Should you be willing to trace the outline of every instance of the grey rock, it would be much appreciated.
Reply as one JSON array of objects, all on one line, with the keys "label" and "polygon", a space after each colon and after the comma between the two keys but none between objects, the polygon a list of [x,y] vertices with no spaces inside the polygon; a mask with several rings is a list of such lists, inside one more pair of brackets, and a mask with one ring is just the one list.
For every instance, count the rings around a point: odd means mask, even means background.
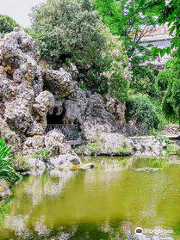
[{"label": "grey rock", "polygon": [[82,164],[80,168],[81,169],[85,170],[89,169],[93,169],[95,166],[95,164],[93,163],[85,163],[87,164]]},{"label": "grey rock", "polygon": [[46,70],[44,74],[44,78],[45,80],[44,85],[45,83],[45,88],[47,89],[56,96],[60,99],[69,95],[73,92],[74,88],[74,84],[72,81],[72,76],[62,68],[58,70],[60,71],[48,70]]},{"label": "grey rock", "polygon": [[44,162],[40,160],[34,158],[30,158],[25,161],[28,163],[28,164],[30,168],[35,168],[44,170],[45,168],[46,170],[46,166]]},{"label": "grey rock", "polygon": [[0,198],[4,199],[8,198],[11,194],[11,192],[8,184],[5,180],[1,179],[0,180]]},{"label": "grey rock", "polygon": [[66,167],[69,168],[73,167],[71,166],[81,165],[81,161],[79,157],[75,154],[63,154],[65,155],[60,155],[57,157],[50,158],[49,163],[50,161],[50,166],[57,168],[62,168],[62,169]]}]

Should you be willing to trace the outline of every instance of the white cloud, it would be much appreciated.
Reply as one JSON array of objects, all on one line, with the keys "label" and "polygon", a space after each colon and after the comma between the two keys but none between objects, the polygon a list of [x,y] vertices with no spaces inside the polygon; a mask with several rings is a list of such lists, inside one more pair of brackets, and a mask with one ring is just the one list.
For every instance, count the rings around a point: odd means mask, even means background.
[{"label": "white cloud", "polygon": [[21,26],[25,27],[29,27],[30,25],[30,20],[29,15],[33,6],[37,5],[42,2],[44,2],[47,0],[0,0],[0,14],[8,15],[9,16],[15,19]]}]

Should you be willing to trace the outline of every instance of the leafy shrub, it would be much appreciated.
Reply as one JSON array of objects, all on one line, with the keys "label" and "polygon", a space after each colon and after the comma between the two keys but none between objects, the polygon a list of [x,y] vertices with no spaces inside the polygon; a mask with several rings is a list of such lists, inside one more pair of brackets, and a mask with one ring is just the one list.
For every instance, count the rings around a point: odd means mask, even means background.
[{"label": "leafy shrub", "polygon": [[134,91],[132,92],[136,93],[140,92],[144,94],[148,94],[148,95],[153,97],[156,96],[155,82],[158,71],[153,69],[150,69],[146,67],[136,67],[133,72],[133,77],[130,83],[130,88]]},{"label": "leafy shrub", "polygon": [[6,180],[11,184],[15,183],[16,181],[20,179],[20,175],[16,173],[12,167],[11,159],[10,154],[11,150],[11,146],[7,146],[5,142],[4,143],[4,138],[3,136],[0,140],[0,178],[2,178]]},{"label": "leafy shrub", "polygon": [[4,34],[3,35],[12,31],[13,31],[14,27],[18,27],[19,25],[14,21],[16,20],[14,20],[10,17],[5,15],[1,15],[0,13],[0,33]]},{"label": "leafy shrub", "polygon": [[159,73],[156,80],[156,88],[159,95],[160,99],[162,99],[162,108],[165,115],[168,120],[174,121],[178,121],[178,119],[180,123],[180,61],[176,59],[172,59],[167,62],[166,66],[166,70],[163,70],[165,71]]},{"label": "leafy shrub", "polygon": [[36,37],[39,42],[42,58],[52,64],[53,68],[57,69],[61,66],[68,65],[73,62],[77,67],[79,71],[79,80],[81,86],[103,94],[108,93],[115,95],[120,98],[126,97],[128,82],[127,80],[130,76],[127,56],[122,46],[122,42],[119,42],[118,39],[111,34],[109,29],[106,29],[101,21],[90,0],[48,0],[47,3],[41,5],[35,8],[32,14],[34,36]]},{"label": "leafy shrub", "polygon": [[172,80],[177,78],[178,76],[177,72],[175,72],[172,70],[164,70],[166,71],[159,72],[158,76],[157,76],[155,84],[156,88],[156,90],[159,96],[161,97],[163,96],[162,93],[163,92],[167,90],[169,84]]},{"label": "leafy shrub", "polygon": [[153,104],[148,96],[139,94],[140,95],[134,95],[129,98],[127,102],[126,117],[127,120],[133,120],[137,125],[139,129],[140,134],[147,134],[152,130],[157,129],[160,127],[161,123],[162,122],[159,114],[156,108]]},{"label": "leafy shrub", "polygon": [[167,89],[164,94],[164,96],[162,102],[163,110],[166,116],[169,120],[176,121],[176,120],[180,122],[180,77],[179,79],[175,79],[169,82]]}]

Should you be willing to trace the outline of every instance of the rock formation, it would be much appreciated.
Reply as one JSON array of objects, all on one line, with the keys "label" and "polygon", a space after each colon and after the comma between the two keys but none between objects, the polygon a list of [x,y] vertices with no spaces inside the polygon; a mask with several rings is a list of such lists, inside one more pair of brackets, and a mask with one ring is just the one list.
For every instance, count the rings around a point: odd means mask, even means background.
[{"label": "rock formation", "polygon": [[[107,111],[102,98],[99,94],[93,94],[89,91],[81,90],[78,86],[76,81],[77,77],[77,69],[73,65],[67,70],[61,68],[57,71],[45,68],[38,64],[39,60],[39,52],[37,44],[29,35],[19,28],[15,28],[13,32],[6,34],[4,38],[0,39],[0,135],[5,135],[8,142],[14,146],[14,150],[21,150],[26,154],[37,152],[41,149],[46,148],[51,150],[53,155],[58,155],[67,153],[71,150],[65,143],[65,138],[60,130],[48,128],[50,126],[62,124],[71,126],[75,125],[78,126],[78,131],[74,132],[74,137],[78,136],[83,140],[88,141],[92,141],[92,135],[96,136],[100,133],[105,132],[112,133],[118,131],[120,127],[119,123],[115,117]],[[120,109],[120,106],[115,107]]]}]

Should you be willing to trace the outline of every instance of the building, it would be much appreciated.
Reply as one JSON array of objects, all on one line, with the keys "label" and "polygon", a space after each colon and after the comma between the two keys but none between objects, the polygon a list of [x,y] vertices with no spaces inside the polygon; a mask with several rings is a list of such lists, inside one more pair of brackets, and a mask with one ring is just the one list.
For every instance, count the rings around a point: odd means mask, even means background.
[{"label": "building", "polygon": [[[166,25],[162,26],[159,26],[157,25],[153,27],[148,31],[147,31],[141,39],[141,45],[143,46],[147,46],[150,48],[155,47],[163,49],[163,48],[167,48],[171,46],[171,41],[173,38],[173,36],[170,36],[168,27]],[[166,54],[162,57],[159,56],[159,58],[155,60],[150,62],[154,67],[161,69],[163,69],[165,64],[172,56],[171,54]],[[144,65],[148,64],[146,63],[142,64]]]}]

